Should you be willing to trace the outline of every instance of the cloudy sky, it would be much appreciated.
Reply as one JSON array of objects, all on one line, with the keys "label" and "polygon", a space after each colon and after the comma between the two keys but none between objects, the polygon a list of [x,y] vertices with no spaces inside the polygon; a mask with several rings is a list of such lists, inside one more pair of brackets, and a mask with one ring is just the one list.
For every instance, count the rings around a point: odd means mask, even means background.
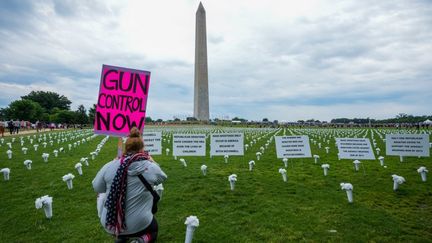
[{"label": "cloudy sky", "polygon": [[[216,0],[203,2],[207,16],[210,109],[211,117],[241,117],[253,120],[260,120],[265,117],[271,120],[290,121],[313,118],[323,120],[339,117],[361,117],[382,118],[393,117],[399,113],[418,115],[432,115],[432,1],[399,0],[325,1],[305,1]],[[147,111],[152,118],[171,119],[175,116],[183,118],[193,114],[193,91],[195,14],[199,1],[192,0],[159,1],[55,0],[1,0],[0,5],[0,108],[32,90],[48,90],[60,93],[72,100],[74,109],[80,104],[90,107],[97,99],[102,63],[151,71],[152,75]]]}]

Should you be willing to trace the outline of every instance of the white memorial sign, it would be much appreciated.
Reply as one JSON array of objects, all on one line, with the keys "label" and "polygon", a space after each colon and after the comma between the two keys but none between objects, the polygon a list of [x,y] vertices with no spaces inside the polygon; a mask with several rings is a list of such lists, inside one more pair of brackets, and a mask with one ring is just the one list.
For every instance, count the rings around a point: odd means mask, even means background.
[{"label": "white memorial sign", "polygon": [[386,134],[386,155],[409,156],[417,156],[428,157],[430,156],[429,141],[429,134]]},{"label": "white memorial sign", "polygon": [[243,133],[213,133],[215,134],[211,134],[210,143],[211,148],[210,151],[210,155],[212,156],[225,155],[244,155],[244,137]]},{"label": "white memorial sign", "polygon": [[206,152],[206,135],[204,134],[173,134],[173,155],[176,156],[205,156]]},{"label": "white memorial sign", "polygon": [[277,158],[302,158],[311,157],[311,152],[310,147],[309,140],[308,136],[276,136],[275,139],[276,144]]},{"label": "white memorial sign", "polygon": [[372,149],[369,138],[336,138],[336,142],[338,146],[339,154],[339,158],[342,159],[348,159],[369,160],[375,160],[375,156]]},{"label": "white memorial sign", "polygon": [[144,150],[148,152],[151,155],[161,155],[162,153],[161,136],[161,132],[144,132],[143,134],[144,146]]}]

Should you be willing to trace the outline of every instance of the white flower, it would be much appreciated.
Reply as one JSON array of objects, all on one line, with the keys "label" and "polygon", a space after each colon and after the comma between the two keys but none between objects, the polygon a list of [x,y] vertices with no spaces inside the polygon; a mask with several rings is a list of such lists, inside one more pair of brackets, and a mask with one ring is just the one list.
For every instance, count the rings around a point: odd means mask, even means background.
[{"label": "white flower", "polygon": [[353,187],[351,183],[340,183],[341,189],[344,190],[353,190]]},{"label": "white flower", "polygon": [[41,197],[36,199],[35,204],[36,209],[40,209],[41,208],[45,205],[47,204],[51,204],[52,202],[52,197],[51,197],[47,195]]},{"label": "white flower", "polygon": [[5,174],[9,174],[10,173],[10,169],[8,168],[4,168],[0,170],[0,172],[4,173]]},{"label": "white flower", "polygon": [[67,174],[62,177],[63,181],[65,181],[66,183],[66,181],[74,179],[75,176],[71,173],[69,173]]},{"label": "white flower", "polygon": [[419,167],[417,170],[419,174],[420,173],[424,172],[428,173],[428,169],[427,171],[426,167],[422,166],[423,167]]},{"label": "white flower", "polygon": [[396,175],[397,174],[393,174],[392,176],[393,180],[399,184],[403,184],[405,181],[404,177]]},{"label": "white flower", "polygon": [[199,225],[199,221],[197,217],[195,216],[190,216],[186,218],[185,223],[187,226],[198,227]]},{"label": "white flower", "polygon": [[237,181],[237,175],[235,174],[231,174],[233,175],[228,176],[228,181],[232,182],[233,181]]}]

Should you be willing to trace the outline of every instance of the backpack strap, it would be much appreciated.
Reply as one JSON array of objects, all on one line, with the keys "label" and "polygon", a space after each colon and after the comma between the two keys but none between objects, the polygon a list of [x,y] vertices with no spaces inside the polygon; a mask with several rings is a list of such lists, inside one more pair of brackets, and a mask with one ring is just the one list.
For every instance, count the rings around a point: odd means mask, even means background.
[{"label": "backpack strap", "polygon": [[144,175],[140,174],[138,176],[141,181],[144,185],[149,192],[150,190],[150,192],[153,196],[153,193],[156,193],[153,189],[152,187],[143,176]]},{"label": "backpack strap", "polygon": [[137,175],[142,182],[148,191],[152,194],[153,198],[153,203],[152,212],[154,215],[157,211],[157,204],[160,199],[160,197],[157,193],[147,181],[143,176],[142,174]]}]

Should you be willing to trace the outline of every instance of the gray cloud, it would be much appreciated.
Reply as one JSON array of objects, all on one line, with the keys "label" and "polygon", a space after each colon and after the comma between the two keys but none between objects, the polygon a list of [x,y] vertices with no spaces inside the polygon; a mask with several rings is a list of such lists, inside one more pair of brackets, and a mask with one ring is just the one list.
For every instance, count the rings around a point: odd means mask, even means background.
[{"label": "gray cloud", "polygon": [[[432,91],[430,68],[432,61],[432,31],[432,4],[427,1],[367,1],[319,2],[317,6],[304,2],[294,3],[276,0],[270,4],[258,1],[214,2],[204,2],[207,11],[210,100],[212,116],[230,115],[256,119],[266,116],[271,119],[292,120],[307,118],[328,119],[332,116],[391,116],[401,112],[417,114],[430,114],[431,110],[426,105]],[[83,104],[88,107],[96,101],[102,63],[149,70],[152,74],[148,112],[151,117],[171,118],[175,115],[191,115],[193,102],[194,11],[198,2],[176,2],[168,9],[164,3],[148,1],[121,3],[113,1],[41,1],[0,1],[0,95],[10,99],[0,98],[0,106],[4,106],[14,99],[34,89],[48,89],[64,94],[73,100],[74,106]]]}]

